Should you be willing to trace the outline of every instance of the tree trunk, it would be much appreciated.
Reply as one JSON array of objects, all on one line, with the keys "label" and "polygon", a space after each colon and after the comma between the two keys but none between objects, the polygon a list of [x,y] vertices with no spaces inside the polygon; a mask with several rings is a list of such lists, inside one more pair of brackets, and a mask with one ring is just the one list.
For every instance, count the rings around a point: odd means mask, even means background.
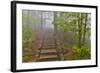
[{"label": "tree trunk", "polygon": [[82,44],[82,21],[83,17],[81,12],[80,15],[78,22],[78,29],[79,35],[78,33],[79,39],[79,45],[78,43],[79,46],[77,47],[81,48]]},{"label": "tree trunk", "polygon": [[85,44],[85,40],[86,32],[87,20],[87,12],[85,15],[85,21],[83,34],[83,46]]}]

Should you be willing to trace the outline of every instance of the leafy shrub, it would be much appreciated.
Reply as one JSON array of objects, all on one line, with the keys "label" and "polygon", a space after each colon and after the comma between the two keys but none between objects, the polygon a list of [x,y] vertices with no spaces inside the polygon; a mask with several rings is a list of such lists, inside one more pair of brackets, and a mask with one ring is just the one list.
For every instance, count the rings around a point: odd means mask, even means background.
[{"label": "leafy shrub", "polygon": [[30,58],[29,56],[24,56],[23,58],[23,62],[28,62]]},{"label": "leafy shrub", "polygon": [[85,59],[90,59],[91,55],[91,53],[90,55],[91,51],[90,48],[86,45],[85,45],[80,48],[76,47],[78,46],[73,46],[74,54],[73,59],[80,59],[78,60]]},{"label": "leafy shrub", "polygon": [[25,26],[23,27],[22,36],[22,40],[23,48],[26,47],[27,47],[31,48],[32,44],[32,43],[35,39],[36,35],[35,32],[32,31],[32,28]]}]

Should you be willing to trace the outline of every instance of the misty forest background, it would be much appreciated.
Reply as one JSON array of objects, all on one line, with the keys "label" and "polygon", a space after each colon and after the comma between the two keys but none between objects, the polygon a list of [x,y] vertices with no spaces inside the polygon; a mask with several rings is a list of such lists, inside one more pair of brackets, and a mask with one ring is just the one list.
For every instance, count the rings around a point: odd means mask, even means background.
[{"label": "misty forest background", "polygon": [[90,38],[91,34],[91,14],[89,13],[72,12],[68,12],[44,11],[25,10],[24,10],[22,12],[22,42],[23,54],[22,61],[25,62],[32,62],[49,61],[55,61],[72,60],[83,60],[90,59],[91,57],[91,36]]}]

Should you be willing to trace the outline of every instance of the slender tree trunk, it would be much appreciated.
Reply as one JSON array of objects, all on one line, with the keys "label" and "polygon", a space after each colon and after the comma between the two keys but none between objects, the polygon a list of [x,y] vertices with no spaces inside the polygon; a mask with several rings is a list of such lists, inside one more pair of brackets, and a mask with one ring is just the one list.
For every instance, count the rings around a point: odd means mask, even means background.
[{"label": "slender tree trunk", "polygon": [[82,21],[83,17],[81,12],[80,15],[78,23],[78,27],[79,31],[77,32],[79,32],[78,37],[79,35],[79,48],[81,48],[82,44]]},{"label": "slender tree trunk", "polygon": [[41,11],[41,31],[43,28],[43,11]]},{"label": "slender tree trunk", "polygon": [[[56,48],[58,46],[57,43],[57,24],[55,22],[54,27],[54,40],[55,42],[54,41]],[[57,12],[53,12],[54,14],[54,23],[55,21],[57,16]]]},{"label": "slender tree trunk", "polygon": [[86,32],[87,20],[87,12],[85,15],[85,21],[83,34],[83,46],[85,44],[85,40]]},{"label": "slender tree trunk", "polygon": [[[57,32],[57,24],[54,24],[54,33],[56,36]],[[54,22],[57,16],[57,12],[54,12]]]}]

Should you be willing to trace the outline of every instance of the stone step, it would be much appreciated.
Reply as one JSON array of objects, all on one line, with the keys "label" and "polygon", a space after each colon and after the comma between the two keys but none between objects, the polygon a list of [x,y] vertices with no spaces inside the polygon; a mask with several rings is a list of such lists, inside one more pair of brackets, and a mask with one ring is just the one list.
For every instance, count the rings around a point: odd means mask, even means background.
[{"label": "stone step", "polygon": [[57,55],[57,53],[56,49],[51,48],[49,49],[43,49],[45,48],[41,49],[41,51],[39,50],[36,51],[41,55]]},{"label": "stone step", "polygon": [[52,49],[57,47],[54,46],[44,46],[41,48],[46,49]]},{"label": "stone step", "polygon": [[56,45],[52,43],[50,44],[43,44],[43,46],[54,46]]},{"label": "stone step", "polygon": [[40,57],[36,60],[39,61],[55,61],[59,60],[59,59],[57,55],[40,55]]},{"label": "stone step", "polygon": [[54,44],[56,42],[53,40],[44,40],[43,43],[46,44]]},{"label": "stone step", "polygon": [[56,53],[57,52],[56,49],[41,49],[40,53],[54,53],[52,52]]}]

